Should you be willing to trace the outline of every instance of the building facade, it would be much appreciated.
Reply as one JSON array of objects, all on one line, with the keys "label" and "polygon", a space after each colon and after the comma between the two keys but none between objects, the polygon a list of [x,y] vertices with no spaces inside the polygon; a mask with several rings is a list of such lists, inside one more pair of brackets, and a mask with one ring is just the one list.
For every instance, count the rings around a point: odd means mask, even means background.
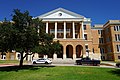
[{"label": "building facade", "polygon": [[[60,54],[47,55],[48,58],[57,59],[77,59],[79,58],[88,56],[93,59],[104,60],[108,60],[119,61],[120,59],[120,20],[110,20],[106,23],[103,25],[94,25],[92,28],[91,23],[91,19],[67,10],[62,8],[59,8],[44,14],[36,17],[37,18],[42,19],[42,20],[45,25],[46,33],[54,35],[54,39],[55,41],[59,40],[59,41],[62,45],[62,53]],[[37,57],[39,56],[37,55],[33,55]]]}]

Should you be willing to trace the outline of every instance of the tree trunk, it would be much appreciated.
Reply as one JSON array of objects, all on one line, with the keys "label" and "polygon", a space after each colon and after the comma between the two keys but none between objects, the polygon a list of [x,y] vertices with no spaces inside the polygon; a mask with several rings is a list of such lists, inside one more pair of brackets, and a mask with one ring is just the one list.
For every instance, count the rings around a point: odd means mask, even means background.
[{"label": "tree trunk", "polygon": [[21,57],[19,65],[21,68],[23,65],[23,60],[24,60],[23,56],[23,52],[21,52]]}]

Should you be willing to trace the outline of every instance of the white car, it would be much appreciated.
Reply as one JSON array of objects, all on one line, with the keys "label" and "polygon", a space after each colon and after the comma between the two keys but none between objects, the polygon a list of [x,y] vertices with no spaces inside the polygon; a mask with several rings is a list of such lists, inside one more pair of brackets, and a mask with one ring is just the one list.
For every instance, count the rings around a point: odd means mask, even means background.
[{"label": "white car", "polygon": [[43,58],[39,58],[41,59],[33,60],[32,63],[35,64],[51,64],[53,62],[51,60]]}]

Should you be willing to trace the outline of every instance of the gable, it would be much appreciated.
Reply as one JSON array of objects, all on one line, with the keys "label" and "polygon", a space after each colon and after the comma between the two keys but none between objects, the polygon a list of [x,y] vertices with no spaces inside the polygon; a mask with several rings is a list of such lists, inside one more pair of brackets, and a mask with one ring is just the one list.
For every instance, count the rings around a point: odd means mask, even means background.
[{"label": "gable", "polygon": [[44,19],[49,18],[84,18],[84,16],[82,16],[73,12],[66,10],[62,8],[57,8],[59,9],[54,10],[40,16],[37,17],[42,19],[46,18]]}]

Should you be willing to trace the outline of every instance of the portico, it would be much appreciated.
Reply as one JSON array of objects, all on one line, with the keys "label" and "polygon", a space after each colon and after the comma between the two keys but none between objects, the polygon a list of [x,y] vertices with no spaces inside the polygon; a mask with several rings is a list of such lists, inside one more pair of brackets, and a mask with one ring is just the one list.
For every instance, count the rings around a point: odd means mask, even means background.
[{"label": "portico", "polygon": [[72,22],[66,21],[58,22],[60,21],[52,22],[47,22],[49,21],[45,22],[46,26],[46,33],[53,34],[54,35],[54,39],[61,39],[59,38],[64,39],[70,39],[68,38],[77,39],[84,39],[84,35],[83,24],[82,26],[83,22],[74,22],[76,21]]},{"label": "portico", "polygon": [[39,19],[43,19],[42,20],[45,25],[46,33],[51,34],[54,36],[54,40],[59,40],[63,47],[62,48],[62,53],[58,55],[56,54],[55,53],[52,57],[51,55],[49,56],[48,54],[48,57],[55,59],[61,58],[64,59],[70,58],[73,59],[79,58],[86,55],[85,53],[86,49],[85,51],[85,45],[84,40],[85,42],[84,33],[85,33],[84,30],[84,26],[83,26],[85,22],[89,22],[90,24],[91,20],[89,18],[85,18],[85,17],[80,15],[64,9],[63,8],[60,8],[56,9],[45,14],[38,16]]}]

